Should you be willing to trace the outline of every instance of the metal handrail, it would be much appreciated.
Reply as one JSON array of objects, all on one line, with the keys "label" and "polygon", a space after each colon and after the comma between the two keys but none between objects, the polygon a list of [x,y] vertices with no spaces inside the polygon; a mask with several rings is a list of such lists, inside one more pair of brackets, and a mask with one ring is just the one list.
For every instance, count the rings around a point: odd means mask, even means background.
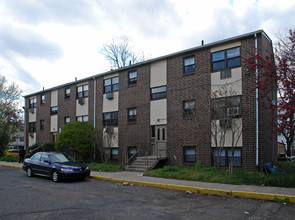
[{"label": "metal handrail", "polygon": [[137,150],[125,163],[126,166],[132,158],[139,152]]}]

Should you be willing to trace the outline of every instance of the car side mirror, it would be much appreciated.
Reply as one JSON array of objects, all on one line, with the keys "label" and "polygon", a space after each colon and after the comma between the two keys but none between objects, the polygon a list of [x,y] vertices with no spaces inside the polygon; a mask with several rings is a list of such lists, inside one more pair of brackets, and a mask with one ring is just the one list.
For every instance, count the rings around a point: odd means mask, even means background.
[{"label": "car side mirror", "polygon": [[50,161],[48,160],[44,160],[44,162],[50,164]]}]

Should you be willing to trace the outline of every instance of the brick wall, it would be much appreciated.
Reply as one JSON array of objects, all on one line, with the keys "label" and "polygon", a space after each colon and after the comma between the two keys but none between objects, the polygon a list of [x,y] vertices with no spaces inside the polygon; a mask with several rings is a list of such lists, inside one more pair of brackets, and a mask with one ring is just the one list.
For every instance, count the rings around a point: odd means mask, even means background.
[{"label": "brick wall", "polygon": [[[70,117],[70,121],[76,121],[76,85],[74,84],[75,85],[68,86],[61,88],[58,89],[58,127],[61,128],[65,123],[65,117]],[[65,99],[65,90],[66,88],[70,88],[70,98]]]},{"label": "brick wall", "polygon": [[[127,146],[137,146],[137,150],[139,151],[138,155],[142,157],[149,147],[150,139],[150,65],[145,65],[136,68],[137,72],[137,85],[128,86],[128,71],[124,71],[120,72],[119,77],[119,122],[118,120],[119,128],[119,159],[122,163],[127,159]],[[128,108],[132,108],[135,107],[137,112],[137,119],[135,123],[127,123]]]},{"label": "brick wall", "polygon": [[[183,165],[183,146],[196,146],[196,161],[203,161],[207,166],[211,164],[211,146],[210,142],[211,138],[210,125],[210,118],[211,114],[210,109],[210,99],[211,95],[210,82],[210,51],[207,49],[192,53],[170,58],[167,61],[167,112],[168,123],[167,128],[167,154],[169,158],[169,164],[174,165]],[[191,120],[184,119],[183,114],[183,100],[195,100],[196,104],[196,117]],[[183,73],[183,61],[184,57],[191,56],[195,56],[196,64],[196,73],[185,75]]]},{"label": "brick wall", "polygon": [[[37,114],[36,117],[36,143],[38,144],[47,143],[51,141],[50,132],[50,108],[51,96],[51,92],[49,91],[45,93],[40,93],[45,95],[45,104],[40,104],[41,95],[37,95],[37,108],[35,114]],[[42,130],[40,130],[40,120],[44,120],[44,129]]]}]

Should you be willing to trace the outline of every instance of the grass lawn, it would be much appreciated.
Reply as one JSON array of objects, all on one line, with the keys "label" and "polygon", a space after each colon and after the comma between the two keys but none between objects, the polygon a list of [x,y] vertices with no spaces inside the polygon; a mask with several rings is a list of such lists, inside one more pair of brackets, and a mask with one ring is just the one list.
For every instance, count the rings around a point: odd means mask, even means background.
[{"label": "grass lawn", "polygon": [[279,171],[283,171],[287,170],[288,174],[269,174],[267,175],[262,172],[251,172],[239,170],[234,170],[233,175],[229,174],[227,170],[223,170],[217,171],[212,167],[208,168],[204,167],[202,163],[198,163],[193,167],[182,167],[168,166],[164,168],[155,170],[148,171],[143,175],[150,176],[166,178],[186,180],[190,180],[208,182],[220,183],[242,185],[259,185],[272,186],[291,187],[295,187],[295,162],[280,162],[277,168]]},{"label": "grass lawn", "polygon": [[113,172],[124,171],[125,169],[125,167],[123,165],[116,162],[97,163],[93,162],[91,163],[86,163],[87,165],[90,169],[90,170],[95,171],[100,171]]},{"label": "grass lawn", "polygon": [[4,156],[0,158],[0,161],[13,162],[18,162],[19,161],[19,157],[17,156],[12,156],[14,157],[10,156],[6,157],[7,156]]}]

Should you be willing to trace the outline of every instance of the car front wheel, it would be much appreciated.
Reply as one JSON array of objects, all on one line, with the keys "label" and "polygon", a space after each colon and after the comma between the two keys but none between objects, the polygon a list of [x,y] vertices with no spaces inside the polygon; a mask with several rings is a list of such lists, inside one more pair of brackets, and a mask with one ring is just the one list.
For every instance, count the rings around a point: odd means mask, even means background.
[{"label": "car front wheel", "polygon": [[55,182],[59,182],[60,180],[59,174],[57,170],[54,170],[52,174],[52,180]]},{"label": "car front wheel", "polygon": [[33,175],[32,169],[29,167],[27,169],[27,175],[28,177],[32,177]]}]

